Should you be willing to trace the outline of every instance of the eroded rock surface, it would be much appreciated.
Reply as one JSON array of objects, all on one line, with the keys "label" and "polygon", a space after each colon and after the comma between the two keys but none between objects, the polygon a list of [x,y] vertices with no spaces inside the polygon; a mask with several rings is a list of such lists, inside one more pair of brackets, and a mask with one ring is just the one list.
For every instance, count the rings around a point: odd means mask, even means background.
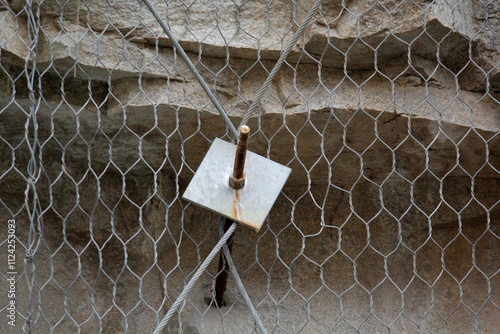
[{"label": "eroded rock surface", "polygon": [[[500,4],[474,1],[334,1],[323,1],[323,5],[261,100],[259,112],[251,117],[251,150],[294,169],[261,234],[239,227],[235,240],[234,261],[268,332],[387,332],[494,332],[499,326],[500,186]],[[0,2],[0,217],[14,217],[18,223],[18,268],[25,269],[17,284],[19,321],[24,323],[27,312],[34,312],[31,324],[40,332],[98,332],[111,333],[152,331],[189,278],[218,240],[216,219],[180,198],[214,138],[231,139],[225,125],[194,77],[146,7],[137,1],[43,1],[32,8],[40,13],[37,35],[27,25],[31,14],[23,1]],[[233,2],[193,1],[152,1],[236,125],[240,123],[266,76],[315,1]],[[231,278],[225,308],[208,307],[217,266],[215,260],[195,287],[180,315],[170,322],[166,332],[217,333],[251,333],[255,325]],[[29,208],[35,203],[37,217],[30,226]],[[34,287],[27,284],[34,260]],[[22,255],[33,241],[26,263]],[[1,230],[0,240],[6,240],[6,231]],[[0,332],[8,328],[0,321]]]}]

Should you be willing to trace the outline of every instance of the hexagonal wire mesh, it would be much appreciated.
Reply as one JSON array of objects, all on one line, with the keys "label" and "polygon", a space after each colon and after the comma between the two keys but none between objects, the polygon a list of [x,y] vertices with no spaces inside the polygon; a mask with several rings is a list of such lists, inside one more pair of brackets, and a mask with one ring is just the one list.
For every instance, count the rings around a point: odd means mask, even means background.
[{"label": "hexagonal wire mesh", "polygon": [[[248,122],[253,131],[249,149],[294,169],[259,235],[243,227],[236,229],[232,259],[251,302],[267,331],[275,333],[438,332],[495,332],[500,324],[500,134],[500,5],[499,1],[445,0],[339,0],[323,2],[259,102]],[[221,236],[209,213],[180,199],[214,138],[232,140],[232,134],[147,7],[136,0],[50,0],[40,1],[0,0],[0,166],[1,332],[80,333],[152,332]],[[154,5],[234,123],[240,123],[285,47],[313,7],[313,0],[154,0]],[[212,333],[252,333],[260,330],[231,274],[223,306],[212,302],[218,261],[211,262],[166,327],[165,332]],[[15,220],[15,232],[7,226]]]}]

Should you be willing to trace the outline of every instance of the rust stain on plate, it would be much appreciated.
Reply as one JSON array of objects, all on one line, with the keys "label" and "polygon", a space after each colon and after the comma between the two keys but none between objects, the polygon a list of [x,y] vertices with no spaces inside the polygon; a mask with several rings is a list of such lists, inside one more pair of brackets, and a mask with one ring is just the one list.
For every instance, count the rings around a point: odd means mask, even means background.
[{"label": "rust stain on plate", "polygon": [[231,210],[231,218],[235,221],[239,222],[253,229],[258,233],[260,229],[262,224],[259,224],[255,222],[249,221],[248,220],[248,211],[245,215],[246,220],[242,220],[243,213],[242,211],[244,207],[242,207],[240,200],[240,195],[238,190],[235,190],[234,196],[233,199],[233,204]]},{"label": "rust stain on plate", "polygon": [[242,220],[238,218],[238,215],[240,211],[240,202],[239,191],[237,190],[235,190],[235,195],[233,201],[232,214],[232,218],[237,221]]}]

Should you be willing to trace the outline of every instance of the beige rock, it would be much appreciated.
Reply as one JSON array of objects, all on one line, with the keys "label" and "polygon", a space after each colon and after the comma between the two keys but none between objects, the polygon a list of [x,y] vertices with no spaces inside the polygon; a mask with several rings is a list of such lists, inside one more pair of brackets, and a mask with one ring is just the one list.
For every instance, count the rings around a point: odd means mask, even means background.
[{"label": "beige rock", "polygon": [[3,29],[0,29],[0,45],[2,52],[2,61],[20,58],[17,62],[26,60],[29,56],[29,50],[30,42],[26,30],[26,20],[16,16],[10,11],[4,10],[0,12],[0,25]]},{"label": "beige rock", "polygon": [[[474,2],[462,1],[455,7],[444,1],[404,1],[398,5],[391,2],[348,1],[343,8],[339,0],[324,3],[313,25],[307,30],[305,38],[287,59],[292,62],[298,61],[302,46],[309,54],[300,58],[301,63],[321,62],[323,66],[353,69],[370,69],[407,54],[435,60],[438,54],[443,66],[459,77],[462,88],[469,90],[482,90],[486,88],[488,77],[493,90],[498,84],[498,46],[494,37],[499,24],[495,18],[496,4],[488,4],[486,8]],[[162,52],[155,51],[155,46],[172,47],[170,43],[146,7],[138,2],[114,1],[108,6],[107,2],[93,1],[87,6],[78,6],[79,1],[70,1],[62,8],[57,1],[46,1],[40,6],[46,22],[53,16],[58,23],[60,16],[64,18],[62,28],[46,28],[50,46],[45,48],[47,53],[55,53],[54,57],[64,59],[65,67],[73,68],[77,54],[85,72],[94,73],[102,79],[110,70],[117,79],[129,76],[130,72],[142,72],[147,75],[159,67],[161,75],[164,67],[171,68],[170,61],[164,61]],[[195,1],[189,9],[181,2],[172,2],[167,10],[162,2],[154,3],[161,13],[169,11],[168,23],[186,51],[224,58],[228,55],[235,58],[256,59],[277,59],[282,48],[290,40],[292,29],[301,23],[313,2],[309,0],[299,1],[295,9],[286,1],[273,2],[269,8],[273,14],[268,21],[266,6],[230,3],[215,4],[208,1]],[[11,6],[17,11],[22,11],[22,2],[13,1]],[[124,39],[140,44],[140,48],[135,48],[130,43],[119,44]],[[471,42],[474,62],[469,64],[469,46]],[[93,51],[98,47],[102,52],[97,61]],[[85,64],[98,64],[94,71]],[[472,76],[477,78],[472,82],[466,78]],[[484,18],[484,12],[490,13],[488,19]],[[107,69],[98,70],[102,65]]]},{"label": "beige rock", "polygon": [[[226,57],[228,52],[233,57],[252,59],[278,59],[282,47],[291,39],[293,22],[292,13],[293,9],[290,2],[284,0],[274,1],[268,5],[261,2],[250,3],[241,1],[215,3],[207,0],[197,1],[188,6],[179,0],[167,4],[157,0],[152,3],[168,24],[186,51],[206,53],[213,57]],[[139,1],[118,0],[110,2],[100,0],[92,1],[84,5],[75,0],[68,1],[63,6],[56,0],[42,2],[40,9],[43,16],[61,17],[74,24],[86,26],[99,33],[111,33],[127,38],[143,38],[153,46],[157,44],[171,47],[171,43],[147,7]],[[11,4],[16,13],[23,9],[23,1],[13,0]],[[272,11],[273,15],[267,15],[268,10]],[[163,13],[168,13],[168,17]]]},{"label": "beige rock", "polygon": [[[438,56],[444,67],[459,77],[462,88],[468,90],[484,90],[487,86],[487,77],[495,91],[498,84],[499,43],[493,36],[498,29],[499,23],[496,15],[498,11],[496,2],[482,6],[478,2],[463,1],[454,5],[444,1],[406,1],[399,3],[388,1],[354,1],[346,2],[346,7],[341,9],[334,0],[323,7],[315,23],[307,32],[301,45],[308,51],[309,55],[326,66],[343,68],[345,64],[348,69],[369,69],[410,53],[415,56],[436,60]],[[472,48],[474,63],[469,63],[469,44]],[[305,1],[305,8],[310,8],[310,2]],[[475,80],[468,80],[473,75]]]}]

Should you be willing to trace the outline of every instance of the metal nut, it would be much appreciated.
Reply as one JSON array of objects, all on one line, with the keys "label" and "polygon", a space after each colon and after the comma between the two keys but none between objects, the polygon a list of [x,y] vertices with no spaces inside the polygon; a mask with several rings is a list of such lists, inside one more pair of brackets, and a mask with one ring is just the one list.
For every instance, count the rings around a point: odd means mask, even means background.
[{"label": "metal nut", "polygon": [[244,173],[243,172],[243,177],[238,179],[234,178],[234,176],[232,175],[230,176],[229,181],[229,186],[232,188],[237,190],[243,188],[245,184],[245,178],[246,174]]}]

